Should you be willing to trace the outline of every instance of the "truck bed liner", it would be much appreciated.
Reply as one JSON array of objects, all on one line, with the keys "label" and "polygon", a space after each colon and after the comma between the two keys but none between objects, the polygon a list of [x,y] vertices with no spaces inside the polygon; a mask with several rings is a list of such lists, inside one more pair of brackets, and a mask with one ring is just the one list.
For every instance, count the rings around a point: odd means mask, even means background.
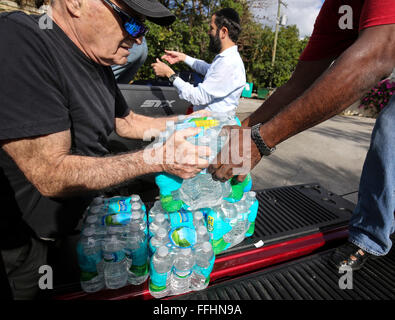
[{"label": "truck bed liner", "polygon": [[270,244],[292,239],[317,232],[335,228],[337,226],[342,226],[347,225],[354,208],[354,204],[327,190],[317,183],[299,185],[273,188],[257,191],[257,197],[259,201],[259,206],[254,235],[239,245],[226,251],[225,254],[231,254],[235,252],[254,248],[255,243],[261,240],[266,244]]},{"label": "truck bed liner", "polygon": [[353,272],[353,289],[340,289],[339,280],[343,275],[336,270],[329,262],[330,256],[335,249],[329,250],[263,270],[252,274],[209,286],[207,289],[171,298],[175,300],[395,300],[395,247],[386,256],[368,260],[366,264],[361,270]]}]

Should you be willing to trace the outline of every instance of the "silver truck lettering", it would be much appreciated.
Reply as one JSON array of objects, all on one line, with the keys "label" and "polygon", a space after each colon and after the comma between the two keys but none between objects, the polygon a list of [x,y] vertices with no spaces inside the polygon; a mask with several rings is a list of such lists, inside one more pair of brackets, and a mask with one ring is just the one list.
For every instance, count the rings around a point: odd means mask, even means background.
[{"label": "silver truck lettering", "polygon": [[141,108],[150,108],[169,107],[171,108],[175,102],[175,100],[146,100],[141,106]]}]

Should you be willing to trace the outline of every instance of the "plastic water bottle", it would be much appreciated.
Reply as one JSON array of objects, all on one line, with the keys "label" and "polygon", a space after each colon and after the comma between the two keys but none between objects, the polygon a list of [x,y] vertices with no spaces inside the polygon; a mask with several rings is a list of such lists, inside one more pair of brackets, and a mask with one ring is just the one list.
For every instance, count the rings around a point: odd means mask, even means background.
[{"label": "plastic water bottle", "polygon": [[125,213],[121,212],[123,213],[110,213],[105,215],[101,218],[102,222],[102,224],[107,226],[109,227],[116,226],[114,227],[123,226],[129,224],[131,217],[131,213]]},{"label": "plastic water bottle", "polygon": [[[143,214],[142,210],[135,210],[137,211],[133,211],[131,216],[130,225],[132,225],[134,224],[139,226],[140,230],[144,232],[147,226],[146,222],[144,221]],[[138,206],[141,208],[141,207],[139,204]]]},{"label": "plastic water bottle", "polygon": [[134,203],[137,203],[141,205],[142,211],[143,209],[144,213],[146,213],[146,209],[144,204],[143,201],[142,201],[140,196],[136,194],[132,194],[134,195],[131,195],[131,205],[132,207]]},{"label": "plastic water bottle", "polygon": [[150,223],[154,220],[155,216],[159,213],[166,213],[164,209],[163,210],[162,205],[160,201],[156,201],[153,206],[150,210],[148,214],[148,222]]},{"label": "plastic water bottle", "polygon": [[144,211],[141,204],[142,203],[134,202],[131,207],[131,211],[134,212],[139,212],[143,215],[144,215]]},{"label": "plastic water bottle", "polygon": [[188,137],[187,140],[192,143],[196,145],[203,146],[208,146],[211,150],[211,154],[207,159],[210,163],[214,159],[222,148],[226,140],[226,136],[220,134],[221,130],[224,125],[237,125],[234,115],[230,115],[225,113],[217,113],[211,116],[208,121],[213,121],[214,126],[205,127],[203,134],[193,137]]},{"label": "plastic water bottle", "polygon": [[241,221],[236,224],[229,233],[228,233],[224,236],[224,240],[231,243],[232,244],[228,247],[230,248],[240,243],[244,240],[246,231],[248,230],[249,223],[247,219],[246,221]]},{"label": "plastic water bottle", "polygon": [[220,215],[223,220],[227,223],[231,225],[232,227],[237,223],[238,219],[238,212],[235,205],[224,200],[220,208]]},{"label": "plastic water bottle", "polygon": [[147,240],[146,236],[144,232],[140,230],[140,226],[137,224],[131,224],[129,231],[123,238],[125,245],[124,251],[126,255],[128,278],[128,282],[135,285],[138,285],[144,282],[148,277],[148,251]]},{"label": "plastic water bottle", "polygon": [[197,243],[209,242],[211,239],[211,237],[207,230],[208,229],[204,226],[199,226],[196,231],[197,237]]},{"label": "plastic water bottle", "polygon": [[221,207],[220,212],[221,217],[224,221],[225,223],[229,224],[232,228],[232,230],[227,233],[223,236],[223,240],[228,243],[232,243],[234,242],[235,230],[235,226],[237,225],[238,221],[238,213],[234,204],[224,201],[224,202]]},{"label": "plastic water bottle", "polygon": [[91,204],[88,209],[88,216],[91,215],[103,216],[106,213],[105,208],[102,204]]},{"label": "plastic water bottle", "polygon": [[101,220],[100,216],[95,215],[91,215],[86,217],[84,228],[91,228],[94,230],[94,234],[99,240],[103,240],[107,234],[107,232],[106,227],[101,224]]},{"label": "plastic water bottle", "polygon": [[158,247],[165,246],[170,243],[169,234],[167,230],[163,228],[159,228],[155,235],[150,240],[150,251],[151,255],[154,254]]},{"label": "plastic water bottle", "polygon": [[204,216],[202,212],[200,211],[196,211],[194,212],[193,213],[193,224],[196,230],[200,226],[205,226]]},{"label": "plastic water bottle", "polygon": [[256,194],[254,191],[250,191],[250,192],[245,193],[242,198],[239,202],[235,202],[234,204],[236,208],[239,213],[239,217],[241,215],[243,215],[242,219],[246,220],[250,211],[250,209],[253,204],[257,199],[256,198]]},{"label": "plastic water bottle", "polygon": [[253,205],[253,204],[257,202],[256,193],[257,192],[251,191],[250,191],[245,194],[245,204],[247,208],[248,206],[248,212],[250,213],[251,208]]},{"label": "plastic water bottle", "polygon": [[159,228],[163,228],[167,231],[169,231],[170,227],[170,224],[163,213],[158,213],[155,217],[153,221],[149,226],[149,232],[151,237],[154,236],[159,229]]},{"label": "plastic water bottle", "polygon": [[102,223],[101,223],[105,228],[107,232],[107,234],[111,236],[112,235],[120,237],[127,232],[131,217],[131,214],[125,213],[122,213],[118,214],[112,214],[106,215],[102,217]]},{"label": "plastic water bottle", "polygon": [[112,235],[104,240],[103,245],[104,271],[104,275],[105,281],[107,288],[114,289],[120,288],[126,285],[128,279],[127,266],[125,257],[124,246],[124,242],[120,240],[119,236]]},{"label": "plastic water bottle", "polygon": [[214,254],[212,246],[209,242],[204,242],[195,246],[195,257],[196,261],[191,278],[191,288],[194,290],[200,290],[204,289],[208,286],[209,282],[209,276],[212,270],[214,262]]},{"label": "plastic water bottle", "polygon": [[235,119],[235,113],[233,112],[228,112],[230,113],[224,112],[212,112],[211,114],[211,118],[212,117],[219,120],[221,125],[223,126],[226,125],[236,125],[237,123]]},{"label": "plastic water bottle", "polygon": [[81,288],[86,292],[95,292],[101,290],[104,286],[104,281],[103,274],[99,272],[98,265],[102,259],[102,255],[101,244],[100,240],[94,237],[94,228],[85,228],[82,233],[81,238],[77,245],[77,253],[79,266],[81,270],[81,274],[80,279]]},{"label": "plastic water bottle", "polygon": [[88,215],[85,220],[85,225],[90,225],[99,224],[100,222],[100,217],[96,215]]},{"label": "plastic water bottle", "polygon": [[[145,211],[140,203],[134,202],[131,207],[132,218],[134,214],[138,212],[141,216],[144,222],[144,231],[147,235],[148,230],[147,225],[147,218],[146,211]],[[145,209],[145,206],[144,207]]]},{"label": "plastic water bottle", "polygon": [[189,210],[196,210],[202,208],[210,208],[216,206],[220,204],[223,198],[229,196],[231,191],[231,187],[228,181],[224,183],[217,181],[213,181],[211,174],[199,174],[192,178],[184,180],[179,191],[180,199],[190,207]]},{"label": "plastic water bottle", "polygon": [[167,296],[170,292],[170,274],[172,267],[172,263],[171,256],[169,250],[166,246],[160,246],[153,256],[150,263],[150,273],[149,290],[151,295],[156,298],[161,298]]},{"label": "plastic water bottle", "polygon": [[170,282],[172,294],[179,294],[187,292],[190,290],[190,285],[191,279],[192,269],[195,263],[195,259],[191,248],[187,248],[179,251],[179,252],[175,258]]},{"label": "plastic water bottle", "polygon": [[238,220],[236,224],[228,235],[227,237],[232,238],[232,243],[230,247],[232,247],[240,243],[244,240],[246,232],[249,228],[250,224],[248,217],[251,207],[256,200],[256,192],[250,191],[243,195],[243,197],[240,201],[235,203],[235,206],[238,212]]},{"label": "plastic water bottle", "polygon": [[103,204],[104,202],[104,196],[97,196],[99,197],[95,197],[92,201],[90,205],[91,206],[98,206]]}]

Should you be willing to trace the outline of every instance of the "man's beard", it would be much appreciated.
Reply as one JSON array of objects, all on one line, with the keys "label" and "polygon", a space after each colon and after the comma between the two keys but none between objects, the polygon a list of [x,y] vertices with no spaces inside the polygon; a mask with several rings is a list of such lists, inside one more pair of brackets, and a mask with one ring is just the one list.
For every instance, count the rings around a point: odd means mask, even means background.
[{"label": "man's beard", "polygon": [[215,54],[221,53],[220,52],[222,48],[221,42],[220,39],[218,30],[215,36],[209,35],[210,39],[209,46],[209,51],[213,52]]}]

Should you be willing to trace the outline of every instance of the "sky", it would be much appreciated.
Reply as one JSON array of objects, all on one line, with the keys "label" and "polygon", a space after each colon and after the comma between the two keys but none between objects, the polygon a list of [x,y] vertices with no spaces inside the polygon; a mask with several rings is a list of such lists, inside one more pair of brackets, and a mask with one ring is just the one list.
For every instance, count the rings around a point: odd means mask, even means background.
[{"label": "sky", "polygon": [[[313,30],[314,23],[317,16],[324,0],[286,0],[287,7],[281,6],[281,15],[285,14],[287,17],[287,25],[291,25],[296,24],[300,32],[300,37],[303,38],[306,36],[310,36]],[[270,20],[264,20],[264,25],[270,25],[274,27],[277,13],[277,1],[273,1],[273,5],[270,6],[263,14],[264,16],[268,16]]]}]

